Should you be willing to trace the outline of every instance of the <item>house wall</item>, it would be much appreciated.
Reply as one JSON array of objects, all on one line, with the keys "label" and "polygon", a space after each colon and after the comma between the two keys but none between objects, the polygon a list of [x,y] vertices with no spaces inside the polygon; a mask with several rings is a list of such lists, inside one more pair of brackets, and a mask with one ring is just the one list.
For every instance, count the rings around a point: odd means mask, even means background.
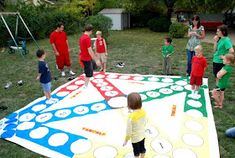
[{"label": "house wall", "polygon": [[122,24],[121,26],[122,22],[121,19],[121,14],[103,14],[103,15],[108,17],[112,19],[113,26],[112,26],[111,30],[122,30]]}]

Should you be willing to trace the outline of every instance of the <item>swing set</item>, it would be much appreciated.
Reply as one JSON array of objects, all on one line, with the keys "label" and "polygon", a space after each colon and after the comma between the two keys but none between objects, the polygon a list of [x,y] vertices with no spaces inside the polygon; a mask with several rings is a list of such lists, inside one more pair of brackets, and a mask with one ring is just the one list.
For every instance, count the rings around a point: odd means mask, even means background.
[{"label": "swing set", "polygon": [[[28,27],[21,16],[19,12],[0,12],[0,15],[3,22],[9,33],[11,37],[11,40],[8,41],[9,53],[19,52],[22,56],[26,55],[29,51],[27,50],[26,43],[26,38],[24,38],[18,37],[18,31],[19,21],[20,19],[25,28],[33,40],[38,49],[39,49],[39,46],[29,29]],[[4,17],[5,16],[16,16],[16,22],[15,35],[14,37]]]}]

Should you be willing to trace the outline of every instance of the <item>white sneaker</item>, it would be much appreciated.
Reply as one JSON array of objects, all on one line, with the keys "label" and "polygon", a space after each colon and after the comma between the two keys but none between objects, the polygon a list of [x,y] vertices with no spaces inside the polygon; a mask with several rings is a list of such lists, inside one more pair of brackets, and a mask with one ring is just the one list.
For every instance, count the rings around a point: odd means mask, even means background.
[{"label": "white sneaker", "polygon": [[46,100],[46,104],[53,104],[55,101],[54,100],[50,98],[49,100]]},{"label": "white sneaker", "polygon": [[62,78],[63,77],[65,77],[65,72],[63,70],[61,73]]},{"label": "white sneaker", "polygon": [[75,74],[71,69],[69,72],[70,75],[75,75]]}]

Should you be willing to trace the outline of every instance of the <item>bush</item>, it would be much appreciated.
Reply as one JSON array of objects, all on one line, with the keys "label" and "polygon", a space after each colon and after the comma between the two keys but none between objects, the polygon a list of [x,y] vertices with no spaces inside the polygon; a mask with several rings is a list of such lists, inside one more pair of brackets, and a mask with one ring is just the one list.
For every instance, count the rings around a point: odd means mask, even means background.
[{"label": "bush", "polygon": [[169,31],[169,27],[171,23],[169,19],[165,17],[159,17],[161,18],[156,19],[158,18],[154,18],[148,21],[148,25],[149,29],[155,32],[167,32]]},{"label": "bush", "polygon": [[[60,21],[64,23],[67,34],[72,34],[76,33],[79,29],[78,21],[79,22],[80,21],[80,17],[74,15],[73,13],[63,12],[57,9],[50,7],[45,6],[43,5],[36,7],[32,5],[22,3],[18,5],[11,11],[19,11],[21,15],[35,39],[39,39],[48,38],[50,34],[55,28],[56,24]],[[4,25],[3,22],[0,22],[0,32],[4,32],[0,34],[0,39],[6,39],[0,41],[0,46],[6,45],[8,40],[11,38]],[[16,17],[10,16],[4,16],[13,34],[14,34],[16,25]],[[19,19],[19,23],[18,36],[25,38],[30,38],[30,36],[21,21]]]},{"label": "bush", "polygon": [[169,30],[169,36],[173,38],[182,38],[184,37],[186,33],[188,28],[187,27],[187,26],[182,23],[180,23],[176,22],[176,23],[171,24]]},{"label": "bush", "polygon": [[102,31],[102,33],[103,37],[107,39],[109,35],[109,30],[111,29],[112,25],[112,20],[108,17],[101,15],[97,15],[93,16],[90,16],[84,19],[83,27],[84,26],[87,24],[91,24],[94,27],[93,32],[93,34],[95,34],[97,30]]}]

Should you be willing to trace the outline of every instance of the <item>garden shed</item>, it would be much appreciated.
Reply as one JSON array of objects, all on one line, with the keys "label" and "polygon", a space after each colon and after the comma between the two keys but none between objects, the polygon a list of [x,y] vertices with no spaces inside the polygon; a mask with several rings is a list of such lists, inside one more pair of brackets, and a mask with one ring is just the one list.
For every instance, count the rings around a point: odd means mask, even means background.
[{"label": "garden shed", "polygon": [[112,26],[111,30],[122,30],[126,28],[130,28],[130,13],[126,12],[124,9],[120,8],[108,8],[110,9],[106,8],[108,9],[104,9],[101,11],[99,13],[110,18],[111,18],[113,26],[112,24]]}]

